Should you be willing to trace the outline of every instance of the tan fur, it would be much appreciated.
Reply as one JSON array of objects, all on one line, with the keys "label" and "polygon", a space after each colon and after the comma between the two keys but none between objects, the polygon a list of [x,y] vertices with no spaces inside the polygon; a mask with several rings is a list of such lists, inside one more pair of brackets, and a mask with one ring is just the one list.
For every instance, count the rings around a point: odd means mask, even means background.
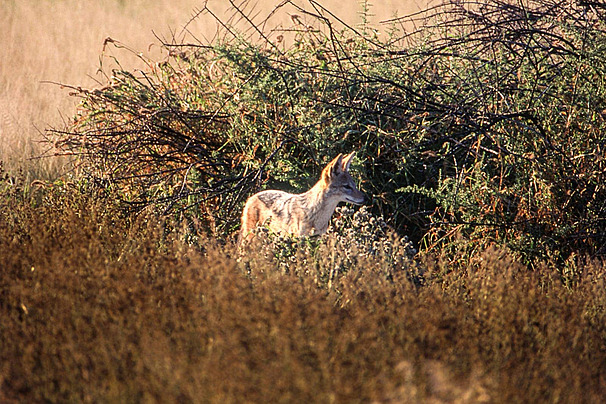
[{"label": "tan fur", "polygon": [[319,235],[325,233],[330,219],[339,202],[347,202],[357,204],[362,204],[366,197],[357,187],[349,172],[349,167],[354,156],[354,153],[344,156],[340,154],[323,169],[320,180],[307,192],[300,194],[292,194],[277,190],[268,190],[257,193],[248,199],[243,210],[240,240],[249,240],[253,237],[251,231],[258,225],[267,223],[272,232],[302,236]]}]

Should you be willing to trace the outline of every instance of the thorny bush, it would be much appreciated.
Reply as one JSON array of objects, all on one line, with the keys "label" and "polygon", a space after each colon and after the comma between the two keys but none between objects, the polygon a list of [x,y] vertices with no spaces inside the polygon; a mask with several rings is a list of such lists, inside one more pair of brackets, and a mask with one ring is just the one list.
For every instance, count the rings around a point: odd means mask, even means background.
[{"label": "thorny bush", "polygon": [[[316,1],[308,0],[306,8],[285,0],[273,13],[294,7],[292,28],[263,32],[264,22],[250,18],[237,6],[234,13],[249,23],[254,36],[218,21],[225,28],[214,43],[166,43],[170,56],[139,75],[115,70],[104,89],[75,91],[82,99],[81,110],[70,127],[48,133],[65,153],[78,155],[92,182],[119,189],[124,200],[139,208],[157,202],[168,212],[185,210],[204,219],[204,226],[223,238],[237,229],[240,208],[248,195],[264,187],[303,191],[316,180],[324,162],[339,152],[359,151],[353,169],[362,179],[363,189],[374,196],[373,207],[400,235],[406,234],[425,251],[443,247],[455,250],[461,238],[475,251],[495,243],[509,248],[531,265],[552,257],[562,263],[573,254],[604,255],[606,243],[605,112],[606,108],[606,35],[604,10],[591,2],[543,0],[521,2],[490,0],[481,3],[450,1],[411,17],[391,20],[383,37],[367,26],[356,28],[345,25]],[[195,18],[216,16],[206,5]],[[412,21],[419,29],[411,32],[404,23]]]}]

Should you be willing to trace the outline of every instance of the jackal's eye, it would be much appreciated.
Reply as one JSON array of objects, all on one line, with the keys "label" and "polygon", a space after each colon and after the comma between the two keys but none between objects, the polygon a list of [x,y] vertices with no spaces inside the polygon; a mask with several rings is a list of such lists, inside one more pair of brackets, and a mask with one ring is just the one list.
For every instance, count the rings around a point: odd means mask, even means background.
[{"label": "jackal's eye", "polygon": [[348,190],[352,190],[353,189],[351,185],[347,184],[343,186],[344,188]]}]

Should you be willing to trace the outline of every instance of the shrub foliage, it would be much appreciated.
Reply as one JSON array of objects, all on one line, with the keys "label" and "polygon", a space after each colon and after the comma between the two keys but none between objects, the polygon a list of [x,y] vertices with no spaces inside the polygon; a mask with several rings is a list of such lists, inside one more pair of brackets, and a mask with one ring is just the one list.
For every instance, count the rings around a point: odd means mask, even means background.
[{"label": "shrub foliage", "polygon": [[141,207],[157,201],[169,207],[201,209],[214,233],[223,235],[235,229],[242,201],[253,191],[269,186],[300,190],[312,184],[324,162],[340,151],[358,150],[358,169],[366,191],[374,196],[374,209],[402,234],[407,234],[425,249],[454,244],[461,236],[475,245],[504,244],[530,262],[556,255],[562,261],[573,252],[603,255],[606,242],[604,172],[604,130],[606,53],[603,9],[588,2],[542,0],[523,2],[489,0],[480,4],[450,1],[409,19],[422,28],[411,32],[400,18],[388,23],[388,36],[380,36],[370,26],[347,27],[314,0],[294,15],[291,29],[266,32],[237,7],[255,35],[246,35],[220,20],[226,32],[213,43],[166,44],[170,57],[138,75],[125,71],[114,71],[108,86],[97,90],[76,89],[83,102],[81,112],[69,128],[51,131],[65,152],[79,155],[92,179],[119,188],[128,202]]}]

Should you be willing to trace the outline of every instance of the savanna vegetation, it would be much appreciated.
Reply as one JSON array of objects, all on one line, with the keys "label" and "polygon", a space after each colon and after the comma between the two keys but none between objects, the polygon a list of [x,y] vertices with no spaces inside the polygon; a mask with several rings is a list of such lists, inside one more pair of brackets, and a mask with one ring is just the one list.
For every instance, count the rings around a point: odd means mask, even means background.
[{"label": "savanna vegetation", "polygon": [[[601,402],[606,396],[606,295],[605,290],[606,198],[604,186],[606,31],[606,10],[596,3],[492,0],[478,3],[452,1],[404,18],[391,18],[377,30],[369,21],[372,5],[361,2],[361,24],[351,25],[317,1],[281,3],[270,15],[288,11],[291,24],[272,28],[248,4],[234,5],[232,19],[224,19],[202,4],[182,33],[162,42],[167,57],[153,61],[111,37],[103,44],[140,60],[143,70],[111,66],[101,87],[70,86],[80,105],[74,117],[44,132],[54,154],[65,156],[73,169],[54,181],[31,181],[31,174],[2,169],[0,196],[0,402]],[[268,187],[300,192],[314,183],[323,165],[338,152],[358,151],[352,170],[373,203],[360,209],[339,208],[326,236],[297,240],[260,229],[254,244],[243,255],[233,243],[241,207],[249,194]],[[205,17],[221,27],[212,40],[200,39],[191,27]]]}]

